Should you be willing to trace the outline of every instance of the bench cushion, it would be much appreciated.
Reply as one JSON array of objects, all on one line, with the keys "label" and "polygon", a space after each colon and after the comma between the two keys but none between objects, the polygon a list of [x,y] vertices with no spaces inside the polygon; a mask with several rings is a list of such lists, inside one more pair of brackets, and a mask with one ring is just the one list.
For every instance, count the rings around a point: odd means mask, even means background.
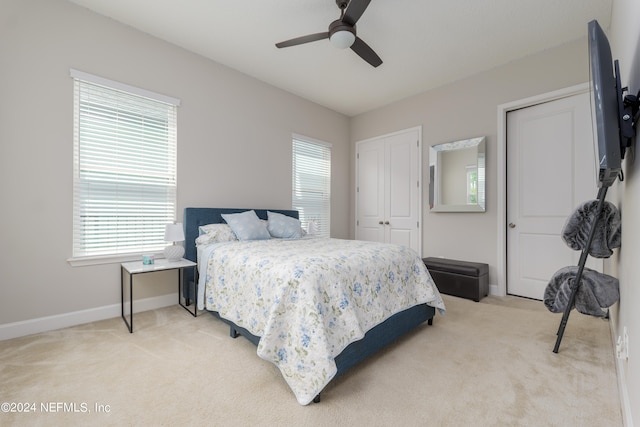
[{"label": "bench cushion", "polygon": [[488,274],[488,264],[471,262],[433,257],[423,258],[425,264],[428,269],[435,269],[440,271],[460,274],[468,276],[477,277]]}]

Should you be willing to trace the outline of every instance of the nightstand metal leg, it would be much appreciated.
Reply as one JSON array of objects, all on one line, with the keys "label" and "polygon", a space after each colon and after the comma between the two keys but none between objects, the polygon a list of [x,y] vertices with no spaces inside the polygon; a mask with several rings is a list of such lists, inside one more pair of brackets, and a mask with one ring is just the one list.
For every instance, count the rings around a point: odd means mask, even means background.
[{"label": "nightstand metal leg", "polygon": [[[179,278],[178,299],[179,305],[189,312],[192,316],[197,317],[197,302],[198,294],[197,296],[198,288],[197,277],[195,266],[194,269],[194,296],[193,301],[191,300],[189,290],[190,292],[190,287],[188,283],[189,288],[187,294],[184,298],[185,303],[182,302],[185,285],[184,280],[185,277],[184,272],[184,268],[179,268]],[[193,302],[193,311],[187,307]]]},{"label": "nightstand metal leg", "polygon": [[125,305],[124,296],[125,291],[124,288],[125,287],[124,282],[124,277],[125,269],[121,266],[121,316],[130,333],[134,332],[133,331],[133,310],[132,287],[132,274],[129,274],[129,292],[130,302],[129,300],[130,306],[130,321],[127,321],[125,314],[125,308],[124,310]]},{"label": "nightstand metal leg", "polygon": [[133,274],[129,274],[129,289],[130,293],[129,298],[130,296],[130,333],[133,333],[133,287],[132,289]]}]

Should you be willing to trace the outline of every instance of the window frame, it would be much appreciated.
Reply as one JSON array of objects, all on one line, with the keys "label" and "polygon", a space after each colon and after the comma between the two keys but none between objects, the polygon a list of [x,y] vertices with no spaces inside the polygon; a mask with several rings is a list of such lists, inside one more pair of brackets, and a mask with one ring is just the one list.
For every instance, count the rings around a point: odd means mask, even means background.
[{"label": "window frame", "polygon": [[324,205],[323,209],[326,219],[319,224],[318,235],[324,237],[330,237],[331,227],[331,166],[332,144],[324,141],[319,140],[299,134],[292,134],[292,209],[299,211],[301,225],[306,231],[308,228],[308,221],[320,219],[311,217],[307,219],[304,210],[304,206],[296,205],[296,191],[300,190],[296,184],[297,172],[295,156],[296,156],[296,150],[295,146],[296,142],[323,148],[323,155],[329,166],[325,168],[327,175],[322,179],[326,179],[320,203]]},{"label": "window frame", "polygon": [[[176,220],[177,192],[177,110],[181,100],[76,70],[70,68],[70,75],[73,81],[74,101],[73,114],[74,120],[73,203],[72,255],[67,261],[73,266],[79,266],[122,262],[140,259],[141,255],[145,253],[161,253],[163,249],[159,243],[147,246],[149,251],[143,245],[130,251],[119,249],[116,243],[113,252],[103,253],[82,253],[77,251],[79,240],[83,239],[82,235],[84,226],[80,218],[80,192],[84,182],[80,177],[80,106],[79,91],[82,85],[100,86],[107,91],[122,92],[124,97],[146,98],[152,102],[167,104],[168,110],[169,127],[167,131],[167,141],[165,157],[169,165],[167,172],[166,185],[162,186],[167,195],[165,208],[169,209],[168,214],[162,219],[164,228],[164,221],[168,223]],[[134,184],[143,187],[141,180],[133,180]],[[162,231],[157,224],[154,228],[158,228],[154,233],[165,232],[163,227]]]}]

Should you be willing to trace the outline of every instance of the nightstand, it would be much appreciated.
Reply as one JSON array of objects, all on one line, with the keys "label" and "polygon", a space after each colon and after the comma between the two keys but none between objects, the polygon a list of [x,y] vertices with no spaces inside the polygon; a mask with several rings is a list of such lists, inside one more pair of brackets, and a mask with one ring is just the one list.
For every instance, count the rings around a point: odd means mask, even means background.
[{"label": "nightstand", "polygon": [[[197,280],[197,264],[187,259],[181,259],[177,261],[169,261],[165,259],[158,259],[154,264],[146,265],[140,261],[126,262],[121,264],[121,315],[130,333],[133,333],[133,278],[135,275],[154,272],[172,270],[178,269],[178,303],[196,318],[197,316]],[[182,303],[182,293],[184,285],[184,268],[194,268],[194,286],[195,290],[193,304],[194,308],[192,312],[186,305]],[[130,319],[128,322],[125,314],[125,283],[124,276],[126,271],[129,275],[129,309]]]}]

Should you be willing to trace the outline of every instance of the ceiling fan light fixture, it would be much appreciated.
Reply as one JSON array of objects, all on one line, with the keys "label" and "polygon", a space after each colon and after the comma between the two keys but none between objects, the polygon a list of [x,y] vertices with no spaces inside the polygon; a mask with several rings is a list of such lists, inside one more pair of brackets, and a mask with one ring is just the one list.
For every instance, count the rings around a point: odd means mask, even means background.
[{"label": "ceiling fan light fixture", "polygon": [[345,49],[351,47],[355,41],[355,35],[352,31],[346,30],[341,30],[333,33],[330,37],[330,42],[336,47],[340,49]]},{"label": "ceiling fan light fixture", "polygon": [[382,61],[372,48],[364,42],[361,38],[357,37],[356,24],[372,0],[335,0],[337,5],[341,12],[340,18],[330,23],[328,31],[319,33],[311,34],[284,41],[276,44],[276,48],[281,48],[300,45],[321,40],[329,39],[331,44],[340,49],[351,48],[352,51],[372,66],[377,67],[381,65]]}]

